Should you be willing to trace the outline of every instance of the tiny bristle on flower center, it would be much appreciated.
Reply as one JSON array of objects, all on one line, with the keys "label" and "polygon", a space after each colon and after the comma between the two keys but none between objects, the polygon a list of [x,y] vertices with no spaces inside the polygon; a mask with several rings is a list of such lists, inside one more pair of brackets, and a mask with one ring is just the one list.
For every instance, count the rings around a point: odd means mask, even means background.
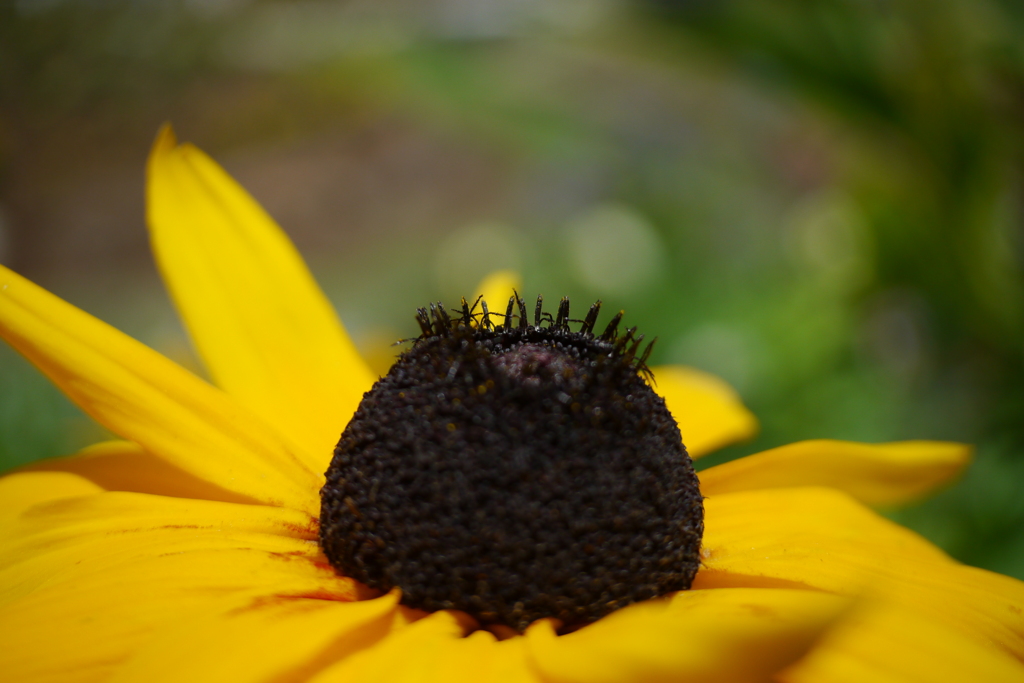
[{"label": "tiny bristle on flower center", "polygon": [[337,571],[383,591],[400,586],[403,604],[427,610],[458,609],[485,623],[500,623],[520,630],[536,619],[553,616],[568,626],[589,623],[625,605],[689,587],[698,568],[704,509],[697,479],[672,415],[649,384],[648,353],[634,327],[620,334],[621,311],[599,332],[595,330],[600,301],[580,320],[570,319],[568,299],[562,299],[554,316],[544,311],[540,297],[531,317],[518,295],[510,299],[504,315],[491,312],[479,301],[450,312],[438,303],[416,313],[422,333],[366,396],[338,442],[323,488],[320,541],[326,555]]}]

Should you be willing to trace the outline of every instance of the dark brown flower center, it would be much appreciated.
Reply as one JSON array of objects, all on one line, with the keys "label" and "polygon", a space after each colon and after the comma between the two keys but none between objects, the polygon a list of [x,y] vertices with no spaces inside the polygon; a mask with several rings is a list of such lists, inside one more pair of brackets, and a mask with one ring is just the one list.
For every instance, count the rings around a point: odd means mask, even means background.
[{"label": "dark brown flower center", "polygon": [[462,315],[453,319],[439,306],[417,313],[423,333],[367,395],[341,437],[322,490],[321,544],[332,565],[340,572],[381,590],[401,587],[403,604],[428,610],[460,609],[487,623],[501,623],[520,630],[539,617],[558,617],[568,626],[591,622],[624,605],[689,587],[698,567],[704,514],[697,480],[672,416],[642,376],[650,374],[633,329],[617,334],[620,313],[600,336],[592,333],[600,303],[594,305],[578,331],[571,331],[567,299],[553,319],[538,306],[531,325],[521,300],[515,316],[511,301],[506,316],[478,315],[464,302]]}]

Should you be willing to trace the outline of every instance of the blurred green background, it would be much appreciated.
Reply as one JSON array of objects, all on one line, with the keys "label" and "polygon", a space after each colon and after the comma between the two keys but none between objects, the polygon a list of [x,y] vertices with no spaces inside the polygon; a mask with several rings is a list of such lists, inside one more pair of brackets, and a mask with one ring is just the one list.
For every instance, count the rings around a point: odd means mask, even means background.
[{"label": "blurred green background", "polygon": [[[360,0],[346,2],[244,0],[0,0],[0,261],[199,372],[151,262],[143,218],[143,168],[149,145],[164,120],[215,157],[261,201],[295,240],[363,350],[383,372],[394,339],[417,334],[411,312],[430,299],[456,300],[492,268],[513,267],[524,273],[526,294],[570,295],[579,308],[598,297],[659,340],[653,361],[692,364],[731,381],[763,423],[758,439],[708,458],[712,463],[809,437],[862,440],[949,439],[977,443],[977,460],[962,482],[917,507],[889,512],[966,562],[1024,578],[1024,5],[1015,0]],[[5,346],[0,351],[0,470],[71,451],[105,435]]]}]

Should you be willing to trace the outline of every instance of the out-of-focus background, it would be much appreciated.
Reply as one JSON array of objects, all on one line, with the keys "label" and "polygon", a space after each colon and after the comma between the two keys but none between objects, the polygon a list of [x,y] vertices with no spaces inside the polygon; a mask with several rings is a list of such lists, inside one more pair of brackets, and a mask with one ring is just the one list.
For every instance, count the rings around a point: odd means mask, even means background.
[{"label": "out-of-focus background", "polygon": [[[417,334],[412,311],[429,300],[455,301],[492,268],[519,268],[527,295],[570,296],[579,308],[598,298],[658,339],[653,362],[689,364],[718,374],[735,386],[763,423],[758,439],[709,458],[711,463],[809,437],[861,440],[948,439],[977,443],[977,461],[961,483],[917,507],[889,513],[969,563],[1024,578],[1024,5],[1016,0],[142,0],[0,0],[0,261],[192,368],[198,368],[149,256],[143,216],[143,163],[156,130],[165,120],[216,158],[257,197],[295,240],[363,350],[384,373],[396,339]],[[71,451],[105,436],[14,352],[0,347],[0,470]]]}]

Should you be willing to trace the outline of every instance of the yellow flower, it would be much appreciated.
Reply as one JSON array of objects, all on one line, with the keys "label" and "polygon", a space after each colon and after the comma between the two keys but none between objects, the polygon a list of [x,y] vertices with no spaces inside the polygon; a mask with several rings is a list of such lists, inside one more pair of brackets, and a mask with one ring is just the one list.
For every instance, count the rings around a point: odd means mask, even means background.
[{"label": "yellow flower", "polygon": [[[159,135],[149,162],[148,215],[158,265],[216,387],[208,384],[170,361],[6,269],[0,269],[0,333],[98,422],[125,439],[95,446],[69,458],[43,462],[0,479],[0,671],[11,681],[458,681],[799,681],[1024,680],[1024,585],[1013,579],[958,564],[928,542],[864,507],[897,504],[921,495],[956,475],[970,458],[966,446],[933,442],[868,445],[827,441],[797,443],[703,471],[700,476],[706,511],[702,564],[692,590],[625,608],[569,635],[556,636],[550,620],[537,621],[524,635],[499,639],[459,612],[422,613],[399,605],[397,591],[380,597],[332,570],[317,545],[318,493],[333,445],[373,378],[290,242],[255,202],[203,153],[176,140],[168,128]],[[756,423],[728,387],[691,369],[654,368],[658,384],[694,458],[751,434]],[[489,291],[508,292],[507,274],[484,284]]]}]

